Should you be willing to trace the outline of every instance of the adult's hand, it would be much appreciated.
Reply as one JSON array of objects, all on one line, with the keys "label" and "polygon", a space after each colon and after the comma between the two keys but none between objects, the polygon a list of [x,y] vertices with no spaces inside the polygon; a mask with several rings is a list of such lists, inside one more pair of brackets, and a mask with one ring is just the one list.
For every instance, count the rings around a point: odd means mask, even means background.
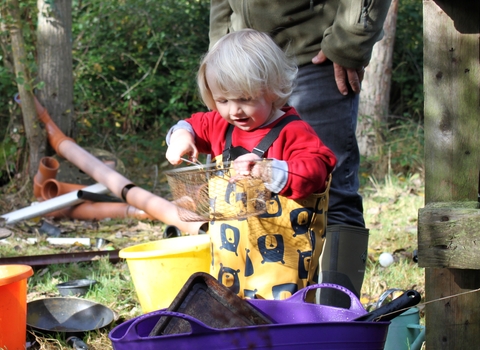
[{"label": "adult's hand", "polygon": [[[334,69],[334,73],[335,79],[338,89],[342,95],[348,95],[348,86],[350,86],[353,91],[358,94],[361,90],[361,81],[363,80],[365,71],[363,66],[361,69],[346,68],[334,62],[333,65]],[[317,64],[321,64],[328,60],[324,53],[320,50],[318,54],[312,59],[312,63]]]}]

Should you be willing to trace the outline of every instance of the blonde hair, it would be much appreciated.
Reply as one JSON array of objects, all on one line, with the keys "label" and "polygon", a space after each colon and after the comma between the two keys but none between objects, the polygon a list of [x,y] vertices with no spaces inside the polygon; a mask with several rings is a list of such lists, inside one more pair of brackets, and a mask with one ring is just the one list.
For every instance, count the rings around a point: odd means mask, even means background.
[{"label": "blonde hair", "polygon": [[274,108],[279,108],[285,105],[292,92],[298,68],[274,42],[267,34],[250,29],[230,33],[221,38],[202,59],[197,78],[198,87],[203,101],[209,109],[216,109],[214,100],[207,83],[206,76],[207,67],[212,73],[219,87],[225,95],[234,98],[255,98],[265,94],[273,101]]}]

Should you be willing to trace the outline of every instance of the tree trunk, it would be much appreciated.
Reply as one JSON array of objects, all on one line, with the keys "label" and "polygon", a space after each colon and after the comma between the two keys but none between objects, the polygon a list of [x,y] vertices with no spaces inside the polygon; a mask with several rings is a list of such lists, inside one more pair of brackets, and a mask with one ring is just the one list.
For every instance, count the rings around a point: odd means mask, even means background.
[{"label": "tree trunk", "polygon": [[17,81],[23,117],[23,121],[29,149],[29,160],[28,173],[31,179],[37,171],[40,160],[44,155],[45,149],[46,136],[39,124],[34,104],[30,73],[27,67],[27,56],[25,50],[25,45],[22,32],[19,4],[17,0],[9,0],[7,8],[12,21],[8,26],[11,37],[12,51],[15,73]]},{"label": "tree trunk", "polygon": [[384,24],[384,36],[382,40],[376,43],[373,49],[371,60],[366,70],[364,79],[362,83],[362,91],[360,95],[359,116],[357,135],[361,154],[366,157],[370,157],[375,159],[375,165],[373,171],[375,175],[381,178],[387,173],[388,161],[383,155],[384,136],[390,100],[390,92],[392,69],[392,65],[398,6],[398,0],[392,0],[390,8]]},{"label": "tree trunk", "polygon": [[[72,56],[72,0],[58,0],[54,1],[38,0],[37,4],[39,12],[38,18],[37,37],[38,69],[38,81],[44,83],[44,87],[37,92],[37,96],[42,105],[46,108],[56,125],[68,136],[72,136],[73,130],[73,79]],[[53,149],[49,148],[49,153],[53,153]]]}]

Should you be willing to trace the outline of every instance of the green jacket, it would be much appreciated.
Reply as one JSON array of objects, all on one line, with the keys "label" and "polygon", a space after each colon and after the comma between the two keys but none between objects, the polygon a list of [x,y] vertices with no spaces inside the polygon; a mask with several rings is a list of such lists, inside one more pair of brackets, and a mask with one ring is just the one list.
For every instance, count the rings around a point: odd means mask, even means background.
[{"label": "green jacket", "polygon": [[210,23],[210,45],[214,44],[218,39],[227,33],[245,28],[250,28],[269,33],[278,45],[284,49],[288,54],[295,57],[299,65],[310,63],[312,58],[321,50],[332,61],[344,67],[351,68],[360,68],[369,62],[374,44],[382,38],[383,32],[383,26],[390,4],[391,0],[211,0]]}]

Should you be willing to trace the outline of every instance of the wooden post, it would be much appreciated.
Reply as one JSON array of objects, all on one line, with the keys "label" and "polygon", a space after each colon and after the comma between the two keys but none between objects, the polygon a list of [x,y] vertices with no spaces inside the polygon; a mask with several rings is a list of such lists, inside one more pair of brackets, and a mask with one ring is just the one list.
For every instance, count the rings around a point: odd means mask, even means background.
[{"label": "wooden post", "polygon": [[[480,2],[468,0],[424,0],[424,75],[425,97],[425,177],[426,207],[419,211],[419,265],[426,268],[426,302],[480,288],[480,254],[475,251],[480,242],[480,210],[477,202],[480,162]],[[426,310],[426,345],[428,350],[472,349],[480,345],[480,293],[470,293],[427,304]]]}]

